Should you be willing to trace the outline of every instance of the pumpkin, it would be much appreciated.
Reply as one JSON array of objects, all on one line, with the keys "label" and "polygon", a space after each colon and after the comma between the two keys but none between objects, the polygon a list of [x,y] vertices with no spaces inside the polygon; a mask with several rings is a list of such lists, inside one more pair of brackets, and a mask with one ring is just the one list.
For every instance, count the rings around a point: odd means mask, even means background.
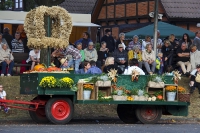
[{"label": "pumpkin", "polygon": [[38,64],[34,66],[34,70],[37,71],[42,70],[40,69],[45,69],[45,66],[42,64]]},{"label": "pumpkin", "polygon": [[158,100],[162,100],[163,98],[163,96],[162,95],[158,95],[157,98]]},{"label": "pumpkin", "polygon": [[54,66],[47,68],[47,71],[61,71],[61,68],[58,68]]}]

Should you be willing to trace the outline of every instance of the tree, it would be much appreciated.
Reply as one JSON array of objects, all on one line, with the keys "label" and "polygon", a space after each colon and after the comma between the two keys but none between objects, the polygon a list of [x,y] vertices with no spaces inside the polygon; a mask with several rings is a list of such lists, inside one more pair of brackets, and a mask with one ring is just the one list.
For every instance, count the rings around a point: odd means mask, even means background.
[{"label": "tree", "polygon": [[0,10],[7,10],[12,9],[12,8],[14,4],[13,0],[1,0],[0,3]]}]

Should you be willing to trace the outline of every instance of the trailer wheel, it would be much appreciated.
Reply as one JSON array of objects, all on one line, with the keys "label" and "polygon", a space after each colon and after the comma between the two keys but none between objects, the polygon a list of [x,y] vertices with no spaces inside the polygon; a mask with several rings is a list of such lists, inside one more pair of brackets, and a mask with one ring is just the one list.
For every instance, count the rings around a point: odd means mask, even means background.
[{"label": "trailer wheel", "polygon": [[49,120],[50,121],[55,124],[65,124],[69,122],[72,118],[73,112],[74,110],[73,105],[71,100],[67,98],[52,98],[48,100],[45,108],[46,115]]},{"label": "trailer wheel", "polygon": [[143,105],[145,106],[141,106],[136,109],[136,115],[137,117],[142,123],[147,124],[152,124],[157,123],[160,119],[162,115],[162,111],[161,107],[157,106],[151,106]]},{"label": "trailer wheel", "polygon": [[138,120],[135,113],[135,107],[132,105],[123,104],[119,104],[117,107],[117,112],[118,116],[120,119],[122,121],[127,124],[133,124],[137,122],[138,122]]},{"label": "trailer wheel", "polygon": [[[33,121],[34,121],[39,124],[42,124],[47,123],[50,121],[46,118],[45,111],[45,106],[41,106],[41,104],[36,111],[29,111],[29,114]],[[33,109],[34,107],[34,105],[31,105],[28,107]]]}]

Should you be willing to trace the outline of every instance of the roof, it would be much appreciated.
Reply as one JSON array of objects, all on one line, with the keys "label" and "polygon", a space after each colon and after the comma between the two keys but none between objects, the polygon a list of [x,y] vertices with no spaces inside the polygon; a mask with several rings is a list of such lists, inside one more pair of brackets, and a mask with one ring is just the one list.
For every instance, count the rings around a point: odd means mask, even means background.
[{"label": "roof", "polygon": [[161,2],[167,14],[170,18],[199,18],[200,10],[199,5],[200,7],[200,0],[161,0]]},{"label": "roof", "polygon": [[[158,23],[158,29],[160,32],[160,38],[164,38],[170,35],[170,34],[174,34],[176,38],[182,38],[182,36],[185,32],[186,33],[191,37],[189,38],[194,38],[195,35],[196,34],[192,32],[183,28],[173,25],[160,21]],[[134,35],[138,35],[140,39],[146,38],[144,37],[148,35],[153,36],[154,30],[154,24],[150,24],[150,25],[143,27],[139,29],[135,30],[125,33],[125,35],[126,39],[133,38]]]},{"label": "roof", "polygon": [[60,6],[64,8],[70,13],[74,13],[87,14],[91,14],[97,0],[64,0],[66,1],[62,3],[58,6]]}]

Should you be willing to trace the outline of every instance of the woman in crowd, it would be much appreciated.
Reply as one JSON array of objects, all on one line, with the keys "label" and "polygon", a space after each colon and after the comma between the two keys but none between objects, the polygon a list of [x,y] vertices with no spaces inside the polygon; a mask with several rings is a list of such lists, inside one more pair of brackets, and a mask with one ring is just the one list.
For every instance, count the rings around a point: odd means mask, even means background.
[{"label": "woman in crowd", "polygon": [[86,61],[83,63],[84,67],[85,68],[80,69],[77,71],[74,72],[77,74],[87,74],[89,69],[91,68],[90,62]]},{"label": "woman in crowd", "polygon": [[127,50],[133,50],[133,48],[138,47],[140,51],[142,50],[141,45],[139,41],[139,37],[136,35],[133,36],[133,41],[131,41],[128,45]]},{"label": "woman in crowd", "polygon": [[192,94],[197,86],[198,90],[199,90],[199,95],[200,93],[200,65],[199,63],[196,67],[197,70],[195,74],[193,75],[191,75],[190,86],[190,94]]},{"label": "woman in crowd", "polygon": [[149,44],[151,44],[151,37],[147,35],[148,36],[146,36],[144,41],[142,41],[142,50],[143,52],[146,48],[146,45]]},{"label": "woman in crowd", "polygon": [[181,39],[179,44],[182,44],[184,41],[186,44],[188,49],[190,49],[190,47],[192,43],[192,42],[188,34],[186,33],[184,33],[182,37],[182,39]]},{"label": "woman in crowd", "polygon": [[173,54],[173,47],[170,42],[169,40],[165,40],[164,42],[164,46],[163,44],[161,51],[163,54],[164,69],[165,72],[167,66],[172,64]]},{"label": "woman in crowd", "polygon": [[118,74],[122,74],[123,73],[121,69],[115,65],[114,64],[114,58],[112,57],[107,57],[105,63],[105,65],[103,71],[104,73],[108,73],[108,71],[110,71],[112,69],[118,70],[117,71]]},{"label": "woman in crowd", "polygon": [[139,47],[134,47],[132,51],[131,49],[128,53],[128,60],[130,60],[134,58],[136,58],[138,60],[138,64],[141,69],[142,67],[142,63],[143,65],[142,60],[142,51],[140,51]]},{"label": "woman in crowd", "polygon": [[85,61],[89,61],[89,62],[93,60],[94,61],[96,62],[98,57],[96,49],[95,50],[93,42],[89,42],[88,48],[84,49],[85,57]]},{"label": "woman in crowd", "polygon": [[101,47],[99,51],[97,52],[98,56],[97,64],[99,64],[96,66],[103,66],[105,63],[105,61],[109,54],[109,50],[110,49],[106,48],[106,42],[102,41],[104,42],[101,42]]},{"label": "woman in crowd", "polygon": [[55,66],[59,68],[61,64],[60,65],[60,60],[61,58],[65,58],[66,54],[65,56],[64,49],[60,48],[61,49],[58,48],[54,50],[51,55],[52,56],[52,60],[54,61],[52,61]]},{"label": "woman in crowd", "polygon": [[7,76],[11,76],[14,65],[14,60],[13,62],[14,58],[10,50],[10,49],[7,48],[7,44],[3,44],[2,47],[2,49],[0,49],[0,61],[2,68],[1,72],[1,76],[4,76],[6,73],[6,68],[8,65],[8,71]]},{"label": "woman in crowd", "polygon": [[190,48],[190,56],[191,70],[192,70],[196,69],[196,65],[199,64],[200,64],[200,50],[199,52],[196,46],[197,45],[191,45]]},{"label": "woman in crowd", "polygon": [[152,45],[151,44],[147,44],[146,47],[146,51],[145,49],[142,53],[142,58],[144,66],[145,66],[146,70],[149,74],[153,74],[155,71],[156,64],[155,59],[155,53],[152,49]]},{"label": "woman in crowd", "polygon": [[82,49],[84,49],[88,47],[89,42],[93,42],[92,41],[90,38],[90,34],[88,32],[84,32],[83,34],[83,38],[80,39],[75,42],[76,45],[77,42],[81,42],[82,44]]},{"label": "woman in crowd", "polygon": [[126,46],[124,42],[125,38],[125,33],[120,33],[119,36],[119,38],[116,43],[116,49],[118,49],[118,45],[121,44],[123,45],[123,49],[125,50]]},{"label": "woman in crowd", "polygon": [[31,70],[33,70],[34,66],[39,63],[40,63],[40,49],[34,49],[29,52],[29,57],[26,61],[26,63],[31,64]]}]

